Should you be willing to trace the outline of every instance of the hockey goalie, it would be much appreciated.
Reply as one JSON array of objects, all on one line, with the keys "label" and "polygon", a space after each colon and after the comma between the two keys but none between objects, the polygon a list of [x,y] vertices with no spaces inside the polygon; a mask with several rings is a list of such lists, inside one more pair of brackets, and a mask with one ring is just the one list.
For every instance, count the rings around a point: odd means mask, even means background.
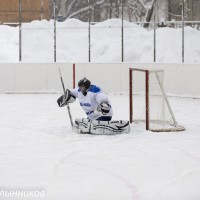
[{"label": "hockey goalie", "polygon": [[129,121],[120,120],[118,121],[112,121],[113,110],[110,102],[106,94],[102,92],[101,88],[93,84],[85,77],[78,82],[78,87],[74,89],[70,90],[66,90],[64,95],[61,96],[57,101],[59,107],[63,107],[69,103],[73,103],[78,97],[80,105],[85,112],[88,118],[75,119],[75,123],[74,128],[78,133],[104,134],[129,133],[130,128]]}]

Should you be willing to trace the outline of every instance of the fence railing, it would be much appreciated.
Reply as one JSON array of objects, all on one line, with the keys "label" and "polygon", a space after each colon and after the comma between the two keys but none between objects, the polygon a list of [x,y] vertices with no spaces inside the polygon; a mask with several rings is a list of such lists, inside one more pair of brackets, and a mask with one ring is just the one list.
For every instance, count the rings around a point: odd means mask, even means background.
[{"label": "fence railing", "polygon": [[[127,48],[126,39],[127,30],[134,29],[134,32],[137,27],[131,26],[130,27],[124,24],[124,9],[126,9],[122,0],[121,3],[121,15],[120,13],[121,21],[121,25],[113,26],[102,27],[94,26],[99,22],[91,22],[91,13],[95,11],[89,3],[89,10],[87,10],[88,14],[88,23],[87,27],[62,27],[57,26],[58,16],[58,12],[56,2],[56,0],[53,1],[53,26],[47,28],[43,28],[50,32],[52,30],[51,36],[53,41],[52,50],[52,58],[54,62],[59,61],[58,56],[59,49],[57,40],[61,31],[72,29],[71,30],[78,28],[84,30],[87,34],[87,41],[88,45],[87,46],[88,58],[83,61],[92,62],[95,60],[93,56],[93,52],[96,51],[92,45],[93,39],[98,29],[100,30],[112,29],[116,29],[118,33],[119,41],[118,52],[120,52],[118,62],[127,62],[126,53],[125,53]],[[184,13],[185,13],[185,6],[179,6],[179,11],[182,7],[182,14],[180,17],[180,12],[177,16],[183,20],[177,21],[173,20],[169,21],[163,21],[163,19],[159,17],[159,13],[157,10],[158,5],[156,0],[155,0],[154,5],[154,11],[151,18],[151,22],[131,22],[132,25],[138,25],[142,27],[146,27],[146,29],[152,31],[153,43],[152,62],[157,62],[157,56],[158,52],[157,43],[157,32],[158,28],[166,27],[177,28],[181,28],[182,30],[180,45],[181,45],[181,62],[185,63],[185,26],[190,26],[200,31],[200,21],[186,21],[185,18],[187,18]],[[19,23],[2,23],[5,25],[15,26],[19,26],[19,61],[23,61],[24,49],[24,37],[23,33],[29,30],[31,31],[31,28],[24,27],[25,23],[22,23],[23,19],[22,18],[23,9],[21,4],[22,0],[19,0]],[[40,10],[43,12],[43,9]],[[183,0],[183,4],[185,1]]]}]

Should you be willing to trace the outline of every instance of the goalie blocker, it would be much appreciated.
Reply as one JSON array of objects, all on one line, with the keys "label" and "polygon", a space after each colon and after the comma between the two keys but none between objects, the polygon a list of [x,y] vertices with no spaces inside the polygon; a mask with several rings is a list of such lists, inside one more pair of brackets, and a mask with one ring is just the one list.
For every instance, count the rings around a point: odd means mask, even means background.
[{"label": "goalie blocker", "polygon": [[110,135],[117,134],[128,133],[130,130],[130,126],[129,121],[120,120],[116,121],[104,121],[92,120],[84,118],[79,118],[81,119],[75,119],[75,123],[74,128],[76,132],[85,134],[89,133],[87,134],[105,135]]}]

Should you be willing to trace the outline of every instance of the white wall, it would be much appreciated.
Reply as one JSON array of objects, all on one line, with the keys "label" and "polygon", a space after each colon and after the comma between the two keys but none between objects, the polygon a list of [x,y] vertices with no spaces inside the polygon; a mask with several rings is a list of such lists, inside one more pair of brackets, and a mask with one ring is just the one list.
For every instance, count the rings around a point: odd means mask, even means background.
[{"label": "white wall", "polygon": [[38,92],[36,93],[45,92],[55,92],[62,91],[62,87],[58,70],[59,66],[62,72],[66,87],[72,88],[72,64],[43,64],[21,63],[17,63],[13,64],[0,64],[0,91],[1,93],[14,92]]},{"label": "white wall", "polygon": [[[200,64],[161,64],[157,63],[145,64],[129,63],[121,64],[123,63],[109,64],[87,64],[80,63],[76,65],[76,83],[85,76],[95,84],[100,86],[106,92],[128,92],[129,84],[129,67],[136,68],[149,68],[147,69],[157,68],[164,69],[165,77],[164,83],[166,92],[173,95],[188,96],[200,97]],[[57,63],[44,63],[40,64],[36,63],[15,63],[11,64],[0,64],[0,93],[13,92],[62,92],[62,87],[58,71],[58,66],[61,69],[66,88],[73,88],[73,64]]]}]

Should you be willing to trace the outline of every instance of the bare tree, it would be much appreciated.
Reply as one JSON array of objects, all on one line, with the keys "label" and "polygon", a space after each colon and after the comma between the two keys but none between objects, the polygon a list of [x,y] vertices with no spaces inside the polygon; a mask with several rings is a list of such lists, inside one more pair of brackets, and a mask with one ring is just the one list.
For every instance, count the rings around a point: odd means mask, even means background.
[{"label": "bare tree", "polygon": [[[121,6],[122,0],[65,0],[65,9],[64,9],[66,12],[64,17],[69,18],[77,18],[84,21],[88,21],[88,12],[90,8],[91,16],[91,20],[94,21],[102,21],[106,19],[114,17],[115,18],[120,18],[122,13],[121,8],[122,10]],[[126,20],[133,21],[140,21],[145,18],[146,15],[148,11],[148,8],[147,3],[151,2],[153,0],[123,0],[124,14],[129,18],[125,17]],[[89,1],[90,5],[89,7],[88,3]],[[54,0],[49,0],[52,1]],[[58,1],[60,0],[55,0]]]}]

